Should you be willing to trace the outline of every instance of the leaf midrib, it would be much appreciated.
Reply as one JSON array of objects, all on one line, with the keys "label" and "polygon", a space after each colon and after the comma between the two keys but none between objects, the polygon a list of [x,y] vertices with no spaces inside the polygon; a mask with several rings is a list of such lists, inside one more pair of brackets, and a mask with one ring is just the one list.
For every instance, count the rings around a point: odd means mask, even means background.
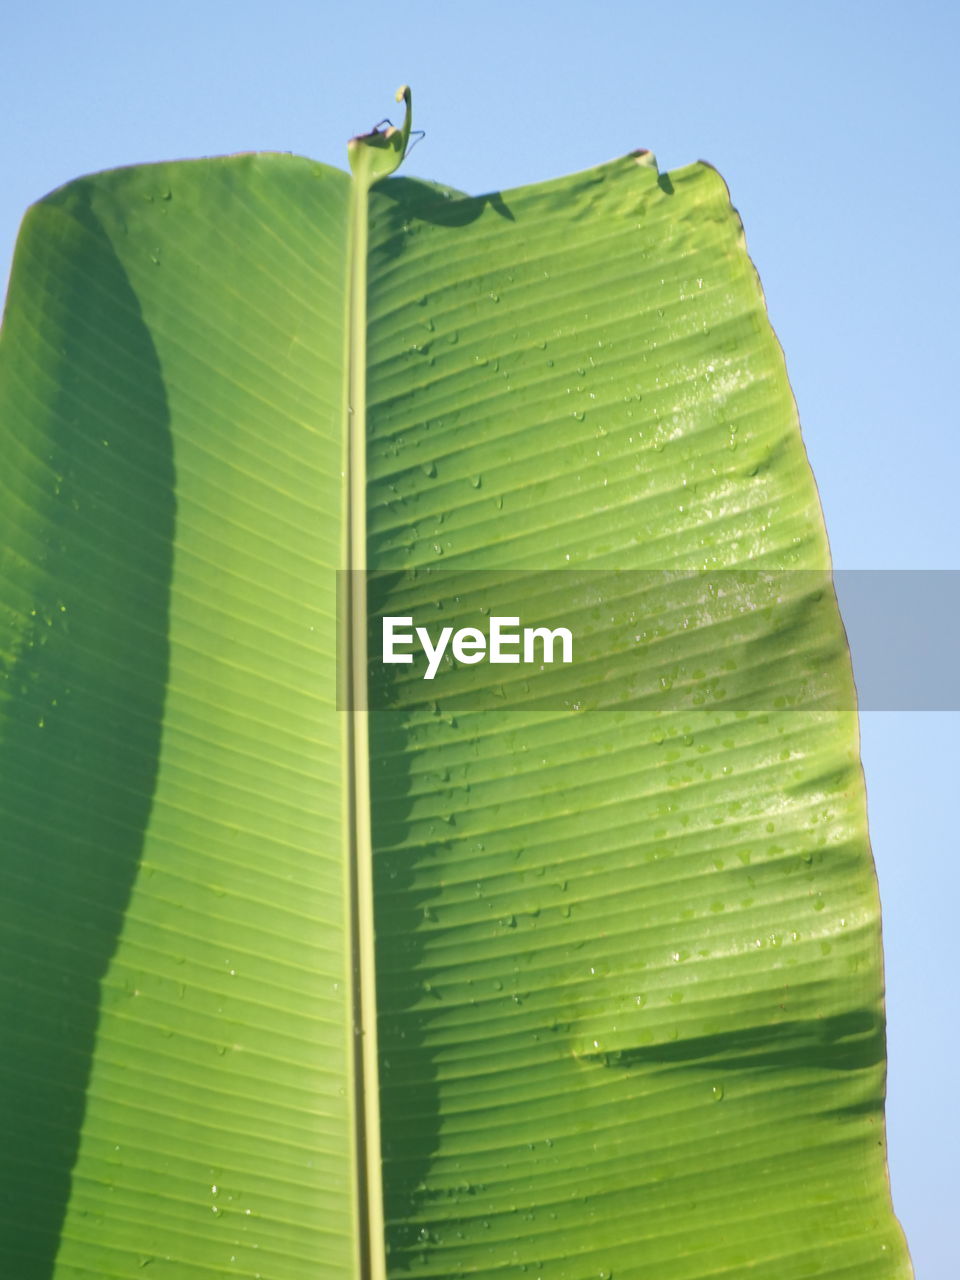
[{"label": "leaf midrib", "polygon": [[376,1015],[377,1011],[374,937],[368,715],[366,708],[366,381],[367,261],[370,175],[362,170],[352,176],[347,245],[347,301],[343,440],[345,444],[345,588],[340,650],[348,666],[342,688],[346,698],[345,731],[348,885],[350,895],[352,1044],[354,1099],[354,1157],[357,1194],[357,1274],[364,1280],[386,1280]]}]

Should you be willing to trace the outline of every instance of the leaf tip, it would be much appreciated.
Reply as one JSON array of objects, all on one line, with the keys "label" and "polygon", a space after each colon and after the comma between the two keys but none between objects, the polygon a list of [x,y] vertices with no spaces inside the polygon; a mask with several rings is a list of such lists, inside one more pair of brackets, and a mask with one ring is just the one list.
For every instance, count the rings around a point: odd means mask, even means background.
[{"label": "leaf tip", "polygon": [[396,91],[395,100],[405,105],[404,121],[399,129],[388,120],[382,120],[367,133],[354,136],[348,142],[348,158],[354,175],[370,183],[387,176],[398,168],[407,153],[412,123],[412,95],[409,86],[404,84]]}]

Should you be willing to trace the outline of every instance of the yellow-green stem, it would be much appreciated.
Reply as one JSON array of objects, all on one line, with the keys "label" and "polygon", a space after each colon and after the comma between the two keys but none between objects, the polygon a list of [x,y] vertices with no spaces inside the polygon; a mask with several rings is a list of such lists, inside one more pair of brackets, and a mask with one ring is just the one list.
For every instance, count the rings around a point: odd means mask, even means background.
[{"label": "yellow-green stem", "polygon": [[366,458],[365,454],[366,282],[369,183],[360,175],[352,183],[349,233],[348,346],[346,413],[346,493],[347,592],[348,725],[349,813],[353,945],[354,1079],[358,1094],[356,1102],[356,1151],[358,1192],[358,1273],[362,1280],[385,1280],[384,1220],[382,1190],[376,988],[366,670]]},{"label": "yellow-green stem", "polygon": [[353,1074],[356,1101],[354,1138],[357,1185],[358,1252],[357,1271],[360,1280],[386,1280],[377,1033],[376,966],[373,896],[371,812],[367,694],[366,507],[366,358],[369,191],[372,183],[394,171],[404,157],[409,140],[412,118],[410,89],[402,85],[395,97],[406,106],[402,128],[379,129],[352,139],[347,149],[353,174],[350,203],[348,241],[348,307],[345,403],[346,543],[345,643],[342,647],[349,669],[347,675],[346,757],[348,762],[347,815],[352,964]]}]

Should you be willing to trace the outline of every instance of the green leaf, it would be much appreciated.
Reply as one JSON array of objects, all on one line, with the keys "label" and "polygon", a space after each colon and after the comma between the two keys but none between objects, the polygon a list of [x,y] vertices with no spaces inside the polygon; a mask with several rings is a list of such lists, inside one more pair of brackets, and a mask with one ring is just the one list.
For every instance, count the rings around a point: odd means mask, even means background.
[{"label": "green leaf", "polygon": [[[355,178],[295,156],[253,155],[129,168],[71,182],[28,212],[17,250],[0,353],[2,536],[0,755],[5,854],[0,1257],[21,1280],[127,1277],[493,1276],[594,1277],[908,1277],[910,1263],[889,1203],[883,1148],[884,1045],[879,924],[846,648],[829,585],[827,543],[782,361],[723,181],[702,163],[664,176],[644,153],[559,181],[478,199],[391,177],[410,138],[405,127],[354,142]],[[394,710],[366,698],[366,570],[372,571],[371,616],[422,614],[425,601],[482,584],[488,601],[535,604],[558,590],[577,634],[618,581],[617,623],[661,628],[632,647],[601,634],[595,659],[541,706],[487,665],[387,680]],[[758,606],[773,580],[790,598],[741,636],[714,605],[682,636],[670,592],[736,569],[735,603]],[[656,704],[609,709],[626,671],[677,686]],[[806,702],[789,702],[806,671],[819,673]]]}]

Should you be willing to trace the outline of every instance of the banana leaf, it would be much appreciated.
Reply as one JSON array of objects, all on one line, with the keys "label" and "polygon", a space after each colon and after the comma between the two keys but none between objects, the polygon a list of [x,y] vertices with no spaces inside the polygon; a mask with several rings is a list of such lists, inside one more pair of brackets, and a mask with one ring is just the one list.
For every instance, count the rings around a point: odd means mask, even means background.
[{"label": "banana leaf", "polygon": [[[29,210],[18,241],[0,348],[0,807],[3,825],[0,1259],[15,1280],[404,1277],[703,1280],[709,1276],[900,1278],[912,1273],[890,1202],[884,1151],[884,1028],[880,931],[848,656],[830,583],[827,539],[782,359],[725,185],[706,163],[662,175],[648,152],[549,183],[477,198],[391,174],[409,142],[406,123],[353,140],[354,177],[296,155],[254,154],[124,168],[71,182]],[[592,661],[562,673],[539,700],[523,670],[444,664],[429,687],[417,667],[381,673],[366,630],[382,616],[440,617],[461,595],[506,613],[549,601],[580,633],[602,612]]]}]

